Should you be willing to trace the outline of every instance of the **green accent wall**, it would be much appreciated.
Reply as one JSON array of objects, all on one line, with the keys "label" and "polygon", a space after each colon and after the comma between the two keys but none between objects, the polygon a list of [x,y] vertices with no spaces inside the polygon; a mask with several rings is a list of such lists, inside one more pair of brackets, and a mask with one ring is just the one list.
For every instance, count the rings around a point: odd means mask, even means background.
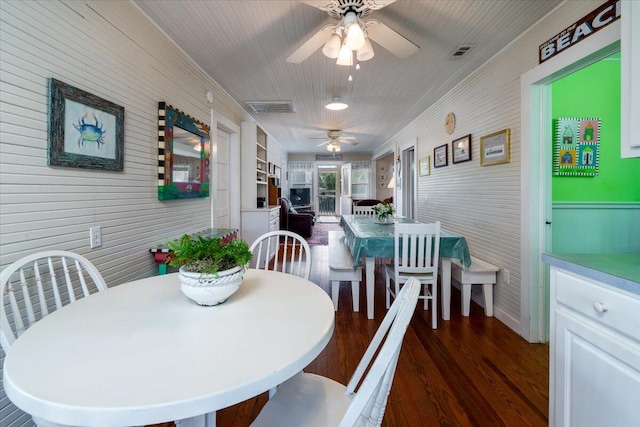
[{"label": "green accent wall", "polygon": [[[593,64],[557,81],[552,84],[552,114],[554,121],[560,117],[593,117],[601,119],[599,172],[596,177],[552,177],[552,187],[553,201],[607,202],[640,201],[640,158],[620,159],[620,140],[621,136],[620,113],[620,53],[616,53],[605,59]],[[550,141],[553,145],[553,134]]]}]

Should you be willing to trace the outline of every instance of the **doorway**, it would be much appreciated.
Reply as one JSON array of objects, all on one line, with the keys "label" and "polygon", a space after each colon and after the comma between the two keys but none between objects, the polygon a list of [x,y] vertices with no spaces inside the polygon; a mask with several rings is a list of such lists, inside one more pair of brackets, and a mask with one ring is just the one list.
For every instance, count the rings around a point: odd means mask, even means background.
[{"label": "doorway", "polygon": [[549,287],[548,270],[541,260],[541,254],[551,251],[551,163],[545,160],[551,158],[552,146],[547,143],[553,131],[551,121],[551,83],[600,60],[620,50],[620,27],[618,22],[609,26],[550,61],[540,65],[521,76],[521,104],[522,154],[523,158],[521,170],[521,209],[522,213],[521,228],[521,311],[520,315],[521,335],[530,342],[548,342]]},{"label": "doorway", "polygon": [[216,178],[217,176],[216,190],[217,188],[216,202],[214,206],[215,212],[215,223],[217,228],[230,228],[230,194],[229,190],[230,174],[230,134],[221,129],[217,129],[217,152],[216,161],[217,171]]},{"label": "doorway", "polygon": [[318,206],[316,212],[317,216],[331,216],[335,217],[337,214],[337,205],[336,201],[337,195],[336,184],[338,176],[338,165],[318,165],[317,188],[316,194],[318,195]]},{"label": "doorway", "polygon": [[403,150],[401,156],[402,171],[400,171],[402,178],[402,196],[401,215],[409,219],[416,219],[416,182],[415,151],[415,146],[410,146],[412,147]]}]

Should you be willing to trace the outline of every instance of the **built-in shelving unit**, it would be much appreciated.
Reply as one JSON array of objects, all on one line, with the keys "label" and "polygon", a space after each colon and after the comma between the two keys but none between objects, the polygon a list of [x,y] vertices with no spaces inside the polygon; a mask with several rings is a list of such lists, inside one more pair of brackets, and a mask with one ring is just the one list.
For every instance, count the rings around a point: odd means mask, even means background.
[{"label": "built-in shelving unit", "polygon": [[[279,229],[279,205],[277,201],[276,166],[269,159],[269,135],[253,121],[246,121],[241,123],[241,187],[242,191],[241,202],[242,207],[241,218],[241,237],[250,244],[262,234]],[[279,175],[279,166],[277,170]]]},{"label": "built-in shelving unit", "polygon": [[[266,208],[268,201],[268,183],[269,165],[267,157],[268,155],[268,135],[254,122],[243,122],[241,126],[241,146],[242,170],[241,174],[242,178],[242,209],[257,208]],[[254,169],[251,165],[255,165]]]}]

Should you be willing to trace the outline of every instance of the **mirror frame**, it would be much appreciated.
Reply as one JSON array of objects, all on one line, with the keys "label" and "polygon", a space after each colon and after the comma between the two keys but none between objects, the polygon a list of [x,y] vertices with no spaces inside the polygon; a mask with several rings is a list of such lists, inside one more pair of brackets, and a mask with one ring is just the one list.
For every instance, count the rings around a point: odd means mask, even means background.
[{"label": "mirror frame", "polygon": [[[210,163],[208,145],[210,141],[210,127],[164,102],[159,102],[158,107],[158,200],[164,200],[205,197],[209,197],[209,185]],[[174,126],[183,129],[200,137],[200,164],[201,170],[206,172],[201,174],[199,183],[185,182],[173,182],[173,142]]]}]

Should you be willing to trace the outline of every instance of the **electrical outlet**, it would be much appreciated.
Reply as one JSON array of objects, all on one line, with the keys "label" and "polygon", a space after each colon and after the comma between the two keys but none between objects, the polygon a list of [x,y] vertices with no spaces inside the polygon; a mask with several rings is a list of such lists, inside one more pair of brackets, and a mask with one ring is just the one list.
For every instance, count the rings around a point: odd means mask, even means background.
[{"label": "electrical outlet", "polygon": [[510,284],[510,273],[507,269],[503,270],[503,274],[504,282],[506,285]]},{"label": "electrical outlet", "polygon": [[100,226],[95,226],[97,227],[91,227],[90,230],[90,248],[94,248],[98,247],[102,245],[101,236],[101,230]]}]

